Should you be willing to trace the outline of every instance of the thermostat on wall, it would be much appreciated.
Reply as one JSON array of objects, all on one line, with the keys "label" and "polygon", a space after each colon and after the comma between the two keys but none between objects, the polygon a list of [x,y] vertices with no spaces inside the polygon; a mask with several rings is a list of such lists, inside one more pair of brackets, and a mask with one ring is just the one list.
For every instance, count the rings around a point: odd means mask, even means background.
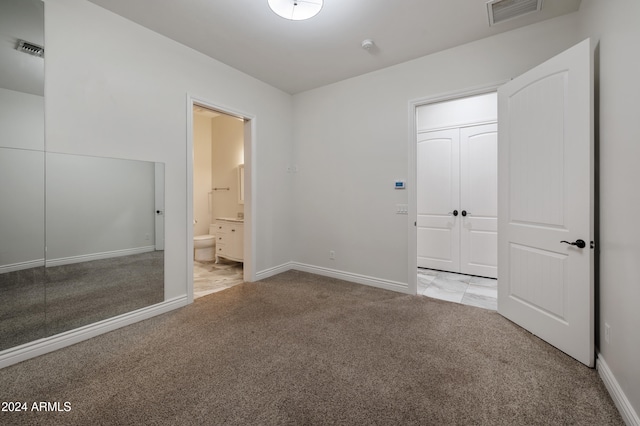
[{"label": "thermostat on wall", "polygon": [[395,189],[405,189],[406,187],[406,182],[403,180],[396,180],[395,183]]}]

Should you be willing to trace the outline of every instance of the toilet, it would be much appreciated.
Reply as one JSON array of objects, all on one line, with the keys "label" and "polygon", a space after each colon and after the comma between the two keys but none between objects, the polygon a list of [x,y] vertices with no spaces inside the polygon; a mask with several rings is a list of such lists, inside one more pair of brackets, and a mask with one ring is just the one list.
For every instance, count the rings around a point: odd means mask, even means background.
[{"label": "toilet", "polygon": [[211,224],[209,226],[209,234],[203,235],[194,236],[194,259],[197,261],[215,261],[215,225]]}]

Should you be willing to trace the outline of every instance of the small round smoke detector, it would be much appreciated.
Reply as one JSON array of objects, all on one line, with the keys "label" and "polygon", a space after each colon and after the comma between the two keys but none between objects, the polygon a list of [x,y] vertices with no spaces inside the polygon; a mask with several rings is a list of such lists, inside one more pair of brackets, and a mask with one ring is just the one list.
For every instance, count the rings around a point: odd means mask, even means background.
[{"label": "small round smoke detector", "polygon": [[368,51],[374,46],[374,44],[373,40],[369,39],[364,39],[361,44],[362,48]]}]

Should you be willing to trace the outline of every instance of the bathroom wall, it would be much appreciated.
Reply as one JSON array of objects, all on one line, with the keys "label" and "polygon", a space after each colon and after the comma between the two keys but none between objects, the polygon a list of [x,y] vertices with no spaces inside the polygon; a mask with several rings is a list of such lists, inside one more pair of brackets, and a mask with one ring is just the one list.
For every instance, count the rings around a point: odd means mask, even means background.
[{"label": "bathroom wall", "polygon": [[213,145],[212,154],[212,188],[230,188],[230,191],[222,190],[213,192],[213,207],[212,218],[225,217],[237,218],[238,213],[244,213],[244,205],[238,202],[239,183],[238,178],[238,166],[244,163],[244,150],[243,121],[227,115],[221,115],[212,119],[212,141]]},{"label": "bathroom wall", "polygon": [[[244,213],[244,205],[238,202],[239,183],[238,178],[238,166],[244,163],[244,138],[243,121],[231,116],[220,114],[212,118],[211,114],[194,112],[193,128],[194,152],[194,218],[197,222],[194,226],[194,235],[201,235],[209,233],[209,224],[214,222],[215,218],[224,217],[237,218],[239,213]],[[214,188],[229,188],[229,190],[222,189],[214,191]]]},{"label": "bathroom wall", "polygon": [[194,219],[196,222],[194,226],[194,235],[203,235],[209,232],[208,226],[212,217],[209,204],[212,178],[212,163],[211,159],[212,145],[212,118],[207,115],[202,115],[194,112],[193,123],[193,142],[194,170],[193,191]]}]

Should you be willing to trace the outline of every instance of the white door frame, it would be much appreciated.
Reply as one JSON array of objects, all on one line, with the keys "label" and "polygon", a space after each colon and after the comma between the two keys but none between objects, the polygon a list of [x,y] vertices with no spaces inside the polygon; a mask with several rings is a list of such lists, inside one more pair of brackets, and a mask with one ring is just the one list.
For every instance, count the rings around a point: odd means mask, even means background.
[{"label": "white door frame", "polygon": [[507,81],[502,81],[495,83],[474,87],[462,90],[411,100],[408,107],[409,123],[408,160],[408,175],[407,179],[408,199],[408,272],[408,292],[413,295],[417,294],[417,229],[416,225],[417,219],[417,143],[416,138],[417,134],[416,111],[418,107],[429,104],[475,96],[498,91],[496,90]]},{"label": "white door frame", "polygon": [[187,181],[187,213],[186,217],[187,241],[187,302],[192,303],[194,298],[193,277],[193,264],[194,260],[193,245],[193,111],[194,104],[238,118],[244,119],[244,153],[245,187],[244,220],[244,260],[243,277],[245,281],[250,282],[256,281],[255,261],[256,257],[255,243],[256,239],[256,216],[255,212],[256,200],[255,182],[256,156],[256,134],[257,120],[255,115],[222,105],[187,93],[186,111],[187,121],[186,165]]}]

